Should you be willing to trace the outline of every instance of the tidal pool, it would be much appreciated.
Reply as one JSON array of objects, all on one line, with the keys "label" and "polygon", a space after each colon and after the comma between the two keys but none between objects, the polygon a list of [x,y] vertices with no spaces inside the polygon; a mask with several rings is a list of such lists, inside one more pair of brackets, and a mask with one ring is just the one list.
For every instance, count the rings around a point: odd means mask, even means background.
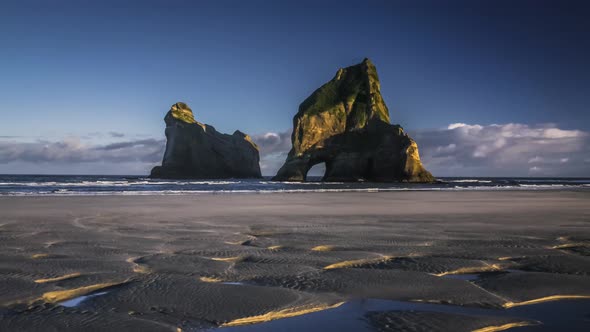
[{"label": "tidal pool", "polygon": [[590,331],[590,300],[585,299],[556,301],[516,307],[508,309],[489,309],[438,304],[373,299],[351,301],[339,307],[319,312],[257,324],[220,328],[224,331],[246,332],[253,331],[261,332],[270,331],[296,331],[317,332],[330,330],[339,331],[375,331],[367,319],[368,314],[378,312],[407,311],[430,312],[478,316],[513,317],[524,321],[528,320],[541,322],[540,325],[517,327],[509,330],[514,331]]},{"label": "tidal pool", "polygon": [[60,303],[58,304],[65,307],[76,307],[82,303],[83,302],[89,299],[107,294],[108,292],[104,291],[106,292],[99,292],[87,295],[77,297]]}]

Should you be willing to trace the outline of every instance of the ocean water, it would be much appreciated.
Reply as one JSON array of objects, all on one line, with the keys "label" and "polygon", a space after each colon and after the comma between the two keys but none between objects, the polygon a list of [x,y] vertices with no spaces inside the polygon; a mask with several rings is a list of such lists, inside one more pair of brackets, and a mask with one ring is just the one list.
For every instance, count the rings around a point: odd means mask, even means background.
[{"label": "ocean water", "polygon": [[0,196],[12,195],[17,196],[37,196],[50,195],[57,196],[80,195],[177,195],[219,193],[264,193],[329,192],[370,192],[393,191],[414,191],[425,190],[429,191],[494,190],[590,190],[590,178],[451,178],[443,177],[435,184],[385,183],[357,182],[353,183],[333,182],[321,182],[319,177],[310,177],[309,181],[304,183],[296,182],[279,182],[271,181],[269,177],[262,179],[189,180],[175,180],[153,179],[141,176],[53,175],[0,175]]}]

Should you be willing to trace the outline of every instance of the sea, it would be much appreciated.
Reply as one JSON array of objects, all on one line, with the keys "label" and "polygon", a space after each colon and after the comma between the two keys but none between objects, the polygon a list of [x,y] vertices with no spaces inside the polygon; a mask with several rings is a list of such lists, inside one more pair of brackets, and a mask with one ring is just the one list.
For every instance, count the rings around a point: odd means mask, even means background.
[{"label": "sea", "polygon": [[246,194],[267,193],[343,192],[380,192],[403,191],[449,191],[536,190],[570,190],[581,191],[590,190],[590,178],[559,178],[497,177],[493,178],[481,177],[440,177],[436,183],[426,184],[401,183],[343,182],[322,182],[320,177],[308,177],[308,182],[284,182],[272,181],[270,177],[259,179],[188,180],[151,179],[144,176],[82,175],[0,175],[0,196],[83,196],[106,195],[176,195],[209,194],[242,193]]}]

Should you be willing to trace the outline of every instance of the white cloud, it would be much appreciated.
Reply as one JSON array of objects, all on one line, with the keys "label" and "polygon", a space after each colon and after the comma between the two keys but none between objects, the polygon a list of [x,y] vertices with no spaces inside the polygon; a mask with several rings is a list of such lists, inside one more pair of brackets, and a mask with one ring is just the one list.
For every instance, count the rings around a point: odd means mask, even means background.
[{"label": "white cloud", "polygon": [[143,139],[119,142],[103,145],[95,145],[83,142],[78,137],[70,137],[57,141],[48,141],[40,140],[33,142],[0,141],[0,164],[16,162],[68,164],[106,162],[143,162],[147,163],[154,162],[161,160],[165,144],[165,140],[147,139]]},{"label": "white cloud", "polygon": [[445,153],[452,152],[456,150],[456,144],[452,143],[444,146],[440,146],[436,148],[436,151],[439,153]]},{"label": "white cloud", "polygon": [[253,141],[260,147],[260,164],[262,175],[275,175],[286,159],[288,153],[291,148],[291,131],[284,132],[269,132],[252,136]]},{"label": "white cloud", "polygon": [[585,133],[577,130],[563,130],[556,128],[548,128],[550,129],[545,129],[543,132],[543,137],[548,138],[565,138],[578,137],[585,136]]},{"label": "white cloud", "polygon": [[[515,123],[486,125],[459,123],[453,123],[442,129],[430,129],[410,132],[410,136],[417,141],[421,157],[427,168],[437,176],[525,176],[529,175],[558,176],[590,176],[590,171],[586,165],[590,160],[590,135],[584,131],[562,129],[553,124],[528,125]],[[254,139],[261,148],[261,166],[264,174],[273,175],[284,162],[291,145],[290,141],[291,131],[280,133],[268,133],[254,136]]]},{"label": "white cloud", "polygon": [[[532,125],[510,123],[486,125],[455,123],[445,128],[420,130],[408,133],[417,141],[423,163],[436,176],[525,176],[529,175],[556,176],[590,176],[590,135],[585,131],[561,129],[552,124]],[[86,139],[72,137],[56,141],[19,142],[14,138],[0,139],[0,172],[17,172],[21,170],[30,172],[60,169],[66,174],[69,169],[81,172],[88,168],[89,173],[99,174],[108,167],[119,174],[147,174],[150,168],[160,163],[164,152],[165,140],[142,139],[119,141],[109,144],[94,144]],[[251,136],[260,147],[261,169],[264,175],[274,175],[284,162],[291,147],[291,131],[281,132],[269,132]]]},{"label": "white cloud", "polygon": [[[428,169],[438,176],[527,176],[530,172],[541,173],[545,176],[590,176],[590,171],[584,161],[590,157],[590,135],[586,131],[562,129],[553,124],[529,125],[516,123],[487,125],[456,123],[442,129],[421,130],[409,134],[417,141],[422,159]],[[455,145],[453,149],[444,148],[452,144]]]},{"label": "white cloud", "polygon": [[482,128],[482,126],[478,125],[471,125],[463,123],[452,123],[454,124],[450,124],[447,128],[448,130],[461,129],[466,131],[473,130],[475,131],[483,129]]}]

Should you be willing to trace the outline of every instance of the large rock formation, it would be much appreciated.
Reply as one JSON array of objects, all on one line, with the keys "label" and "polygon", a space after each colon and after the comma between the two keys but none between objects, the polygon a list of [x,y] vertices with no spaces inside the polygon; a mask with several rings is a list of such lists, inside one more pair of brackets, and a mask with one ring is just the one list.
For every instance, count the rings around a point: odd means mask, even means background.
[{"label": "large rock formation", "polygon": [[318,89],[301,104],[293,120],[292,147],[285,163],[273,179],[281,181],[304,181],[309,170],[313,165],[324,162],[327,166],[323,181],[357,181],[361,180],[386,182],[393,181],[422,182],[433,182],[434,178],[423,166],[419,157],[417,144],[404,132],[401,126],[390,124],[389,112],[380,93],[380,85],[376,69],[369,59],[365,59],[362,63],[338,70],[334,78]]},{"label": "large rock formation", "polygon": [[167,140],[166,149],[163,159],[162,166],[157,166],[152,169],[150,177],[161,178],[184,178],[207,179],[232,178],[261,178],[258,147],[253,143],[248,135],[236,130],[232,135],[224,134],[217,132],[214,127],[195,121],[192,111],[185,103],[180,102],[173,105],[165,117],[166,128],[165,132]]}]

